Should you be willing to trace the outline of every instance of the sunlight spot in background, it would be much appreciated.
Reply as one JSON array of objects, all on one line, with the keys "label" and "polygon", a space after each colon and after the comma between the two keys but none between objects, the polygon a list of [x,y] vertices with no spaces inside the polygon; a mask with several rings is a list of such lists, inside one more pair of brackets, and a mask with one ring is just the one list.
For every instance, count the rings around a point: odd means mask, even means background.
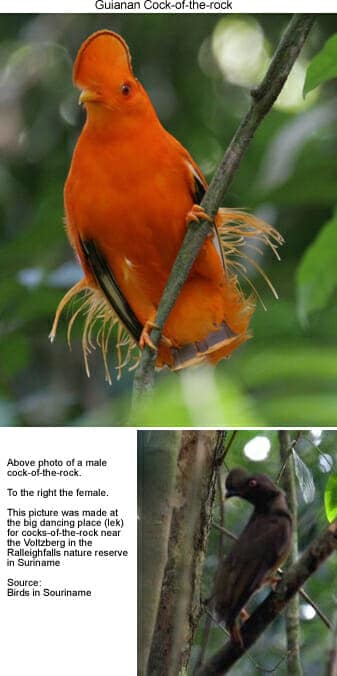
[{"label": "sunlight spot in background", "polygon": [[303,95],[303,87],[305,79],[308,62],[300,59],[295,63],[285,84],[281,92],[274,105],[276,109],[292,112],[306,109],[311,106],[318,96],[318,89],[308,94],[304,100]]},{"label": "sunlight spot in background", "polygon": [[301,604],[300,607],[300,615],[302,619],[307,620],[311,620],[315,617],[316,613],[316,612],[312,606],[308,604]]},{"label": "sunlight spot in background", "polygon": [[313,440],[318,446],[321,442],[322,436],[322,429],[318,428],[313,428],[315,429],[310,430],[310,434],[313,439]]},{"label": "sunlight spot in background", "polygon": [[24,286],[28,288],[33,288],[37,287],[41,284],[43,277],[43,269],[38,267],[34,268],[30,268],[23,269],[17,273],[17,277],[20,283]]},{"label": "sunlight spot in background", "polygon": [[223,417],[223,409],[219,393],[216,382],[214,369],[205,366],[198,369],[198,371],[185,369],[181,377],[182,392],[186,403],[189,407],[193,425],[198,426],[205,424],[206,418],[210,416],[210,425],[214,424]]},{"label": "sunlight spot in background", "polygon": [[[215,60],[226,80],[239,86],[250,87],[258,85],[266,72],[272,58],[272,50],[264,34],[262,26],[254,18],[248,17],[246,18],[223,18],[219,20],[214,29],[211,41],[211,50]],[[295,63],[284,87],[274,105],[276,109],[288,112],[293,112],[309,108],[317,99],[319,93],[318,88],[303,98],[303,88],[308,62],[302,57]],[[202,61],[205,66],[204,70],[211,72],[211,67],[202,53]]]},{"label": "sunlight spot in background", "polygon": [[268,57],[265,38],[262,28],[258,22],[251,18],[222,19],[216,24],[212,38],[212,51],[216,61],[222,73],[228,81],[238,85],[248,86],[252,86],[258,83],[266,69],[268,61]]},{"label": "sunlight spot in background", "polygon": [[270,440],[266,437],[261,436],[257,436],[247,442],[244,447],[244,453],[250,460],[257,461],[261,461],[266,459],[270,451],[271,447]]},{"label": "sunlight spot in background", "polygon": [[205,364],[196,369],[184,369],[181,373],[179,380],[183,399],[188,409],[191,427],[203,427],[218,426],[221,419],[221,426],[233,427],[253,426],[260,425],[260,420],[253,411],[248,397],[244,396],[238,385],[227,376],[223,375],[219,381],[215,369]]},{"label": "sunlight spot in background", "polygon": [[330,454],[322,453],[319,457],[319,466],[322,472],[326,473],[331,471],[333,467],[333,460]]}]

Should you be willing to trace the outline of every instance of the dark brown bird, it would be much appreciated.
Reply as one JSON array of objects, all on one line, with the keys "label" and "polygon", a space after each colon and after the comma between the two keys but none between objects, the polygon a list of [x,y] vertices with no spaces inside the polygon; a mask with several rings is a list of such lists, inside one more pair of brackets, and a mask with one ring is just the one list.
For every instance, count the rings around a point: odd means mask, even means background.
[{"label": "dark brown bird", "polygon": [[275,584],[275,571],[288,556],[292,535],[292,520],[283,491],[267,476],[262,474],[250,474],[237,467],[228,474],[226,482],[226,498],[237,496],[249,501],[254,507],[254,511],[236,543],[220,567],[215,584],[215,609],[220,619],[224,620],[233,640],[243,646],[239,624],[237,618],[239,614],[244,621],[248,616],[244,607],[252,595],[265,584]]}]

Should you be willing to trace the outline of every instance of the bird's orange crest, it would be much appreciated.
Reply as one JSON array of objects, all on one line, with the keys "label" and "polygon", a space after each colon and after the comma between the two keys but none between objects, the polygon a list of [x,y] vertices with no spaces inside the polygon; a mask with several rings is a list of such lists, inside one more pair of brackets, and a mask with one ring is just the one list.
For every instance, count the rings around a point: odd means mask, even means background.
[{"label": "bird's orange crest", "polygon": [[77,55],[73,69],[73,80],[75,85],[79,87],[85,86],[96,85],[106,81],[109,83],[113,77],[114,72],[123,73],[127,76],[132,75],[131,56],[127,44],[120,35],[108,30],[102,30],[91,35],[82,45]]}]

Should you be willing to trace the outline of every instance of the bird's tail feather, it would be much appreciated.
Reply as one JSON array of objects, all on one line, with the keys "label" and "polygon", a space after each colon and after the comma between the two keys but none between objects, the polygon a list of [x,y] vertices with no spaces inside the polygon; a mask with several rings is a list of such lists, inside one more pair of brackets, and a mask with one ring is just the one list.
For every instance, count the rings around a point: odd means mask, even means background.
[{"label": "bird's tail feather", "polygon": [[59,320],[62,312],[66,305],[80,293],[84,292],[79,304],[73,311],[68,323],[67,334],[67,342],[71,349],[71,335],[73,326],[78,316],[83,313],[85,317],[82,335],[82,348],[86,372],[90,378],[89,357],[90,353],[98,346],[101,350],[103,358],[106,381],[111,385],[111,374],[108,362],[109,345],[113,328],[116,327],[117,378],[120,379],[124,366],[128,366],[131,371],[139,364],[139,352],[137,344],[131,335],[127,332],[101,290],[90,287],[85,278],[67,292],[60,302],[56,311],[54,322],[49,336],[51,341],[54,341]]},{"label": "bird's tail feather", "polygon": [[256,259],[256,253],[261,256],[263,252],[260,245],[269,247],[279,261],[278,248],[284,243],[284,239],[276,229],[258,217],[238,209],[220,208],[215,217],[215,223],[219,236],[225,264],[229,272],[236,273],[241,277],[246,280],[265,309],[264,303],[248,274],[247,265],[250,265],[257,270],[266,282],[275,297],[278,298],[278,294],[271,281]]}]

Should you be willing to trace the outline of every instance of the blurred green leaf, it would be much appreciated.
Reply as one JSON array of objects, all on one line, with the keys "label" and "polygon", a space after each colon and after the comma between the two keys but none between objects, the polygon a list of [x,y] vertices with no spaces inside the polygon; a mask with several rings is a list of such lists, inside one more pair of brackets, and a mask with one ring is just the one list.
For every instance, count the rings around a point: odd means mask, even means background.
[{"label": "blurred green leaf", "polygon": [[295,450],[293,450],[293,454],[294,460],[295,471],[300,487],[305,503],[309,503],[313,501],[315,496],[315,486],[312,472],[304,462]]},{"label": "blurred green leaf", "polygon": [[327,518],[330,523],[334,521],[337,517],[337,474],[332,474],[329,478],[326,486],[324,494],[324,498],[325,510]]},{"label": "blurred green leaf", "polygon": [[298,311],[300,319],[304,323],[310,313],[323,308],[327,305],[332,293],[337,286],[337,213],[333,219],[325,224],[314,241],[307,249],[301,261],[297,271],[297,295]]},{"label": "blurred green leaf", "polygon": [[309,65],[307,71],[303,91],[304,96],[320,84],[326,81],[337,77],[337,33],[327,40],[322,49],[312,60]]},{"label": "blurred green leaf", "polygon": [[276,383],[286,385],[289,393],[289,384],[294,383],[301,384],[305,389],[314,383],[318,385],[323,381],[335,386],[337,379],[337,356],[335,347],[325,349],[323,354],[318,345],[315,349],[305,344],[303,340],[300,346],[290,343],[285,343],[269,346],[259,352],[254,352],[249,358],[245,359],[242,368],[242,378],[249,387],[265,387]]},{"label": "blurred green leaf", "polygon": [[31,354],[30,346],[27,337],[17,332],[16,334],[12,335],[5,340],[1,340],[0,345],[2,368],[3,375],[9,378],[16,374],[26,366],[30,358]]},{"label": "blurred green leaf", "polygon": [[334,206],[337,201],[337,168],[336,161],[328,156],[312,155],[310,159],[301,157],[294,168],[294,172],[282,185],[270,189],[267,194],[261,193],[260,198],[265,199],[269,198],[277,204],[282,205],[293,205],[297,208],[302,206],[323,204],[329,206]]},{"label": "blurred green leaf", "polygon": [[274,426],[277,424],[281,427],[305,427],[309,420],[312,427],[331,427],[335,425],[336,415],[336,395],[335,391],[330,394],[322,394],[320,389],[316,394],[308,394],[304,391],[297,393],[288,393],[285,391],[283,395],[275,395],[265,400],[261,406],[265,418],[270,426]]}]

